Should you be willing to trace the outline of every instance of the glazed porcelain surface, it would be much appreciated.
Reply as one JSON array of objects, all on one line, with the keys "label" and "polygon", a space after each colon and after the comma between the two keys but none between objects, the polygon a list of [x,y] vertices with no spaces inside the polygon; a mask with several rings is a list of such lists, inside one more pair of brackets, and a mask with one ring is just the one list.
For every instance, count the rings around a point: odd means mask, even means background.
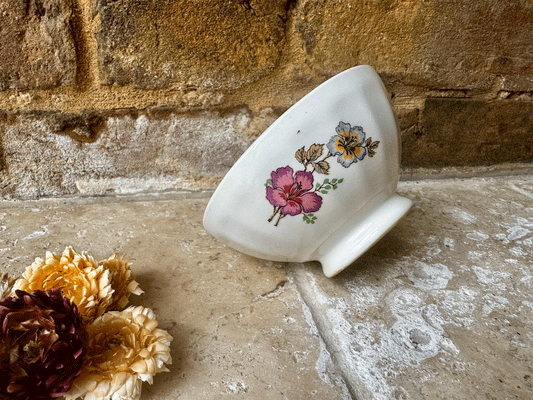
[{"label": "glazed porcelain surface", "polygon": [[411,201],[396,194],[400,162],[400,147],[398,127],[386,90],[377,73],[370,66],[358,66],[338,74],[315,89],[288,110],[265,131],[239,159],[221,182],[208,204],[204,217],[204,227],[209,233],[239,251],[263,259],[300,262],[319,260],[327,277],[334,276],[352,263],[395,225],[411,206]]}]

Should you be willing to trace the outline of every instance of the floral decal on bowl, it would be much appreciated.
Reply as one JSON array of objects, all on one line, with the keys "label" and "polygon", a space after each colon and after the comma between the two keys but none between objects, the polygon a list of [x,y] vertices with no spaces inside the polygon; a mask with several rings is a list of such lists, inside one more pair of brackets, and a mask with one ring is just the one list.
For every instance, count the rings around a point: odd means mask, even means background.
[{"label": "floral decal on bowl", "polygon": [[295,157],[298,162],[303,165],[304,169],[295,172],[291,166],[281,167],[271,172],[271,178],[265,183],[266,189],[266,198],[274,208],[268,222],[272,222],[276,218],[275,227],[279,224],[280,220],[288,215],[293,216],[303,214],[303,221],[309,224],[314,224],[317,218],[314,214],[320,210],[323,200],[322,195],[326,195],[331,190],[336,190],[343,182],[343,178],[337,179],[326,178],[321,182],[314,182],[314,174],[329,175],[330,164],[326,160],[331,157],[337,156],[337,162],[347,168],[368,156],[373,158],[380,141],[372,141],[371,136],[367,139],[362,127],[358,126],[353,127],[348,123],[340,121],[335,130],[336,134],[330,138],[329,142],[325,144],[313,144],[307,149],[303,147],[296,151]]}]

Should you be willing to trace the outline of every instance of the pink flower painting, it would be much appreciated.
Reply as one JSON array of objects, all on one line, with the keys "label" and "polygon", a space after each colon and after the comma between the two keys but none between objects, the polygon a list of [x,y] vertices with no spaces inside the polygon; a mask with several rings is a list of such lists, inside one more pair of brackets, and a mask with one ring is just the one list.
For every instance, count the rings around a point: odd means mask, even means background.
[{"label": "pink flower painting", "polygon": [[293,216],[302,214],[304,222],[308,224],[314,224],[317,218],[314,213],[320,210],[323,200],[320,194],[325,195],[331,190],[336,190],[345,178],[333,179],[326,178],[322,183],[314,183],[314,174],[329,175],[330,165],[327,159],[333,156],[338,156],[337,160],[345,169],[358,161],[362,161],[366,155],[373,158],[380,141],[374,141],[370,138],[365,140],[366,135],[362,127],[356,125],[352,128],[350,124],[340,121],[335,130],[337,134],[333,136],[327,144],[313,144],[307,149],[303,147],[296,151],[295,157],[298,162],[303,165],[303,170],[295,172],[291,166],[281,167],[271,173],[271,178],[266,181],[266,198],[273,207],[273,211],[267,222],[272,222],[276,218],[275,227],[279,224],[280,220],[288,215]]},{"label": "pink flower painting", "polygon": [[313,213],[320,209],[322,202],[322,197],[311,191],[314,188],[313,183],[314,179],[312,173],[307,171],[298,171],[294,174],[293,170],[289,165],[278,169],[271,173],[271,178],[272,186],[266,186],[266,198],[274,207],[273,213],[269,219],[269,222],[273,220],[275,216],[279,214],[278,218],[275,225],[279,223],[280,219],[288,215],[294,216],[303,213]]}]

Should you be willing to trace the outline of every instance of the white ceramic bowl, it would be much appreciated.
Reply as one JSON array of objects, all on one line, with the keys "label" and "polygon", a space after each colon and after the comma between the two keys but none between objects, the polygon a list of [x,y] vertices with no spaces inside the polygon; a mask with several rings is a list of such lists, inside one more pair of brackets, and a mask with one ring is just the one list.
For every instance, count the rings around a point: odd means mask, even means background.
[{"label": "white ceramic bowl", "polygon": [[358,66],[340,73],[319,86],[299,101],[279,118],[249,147],[224,178],[211,198],[204,215],[204,227],[212,235],[239,251],[262,259],[299,262],[319,260],[327,277],[334,276],[348,266],[392,228],[411,206],[411,201],[396,194],[400,162],[400,142],[396,119],[385,88],[376,72],[370,66]]}]

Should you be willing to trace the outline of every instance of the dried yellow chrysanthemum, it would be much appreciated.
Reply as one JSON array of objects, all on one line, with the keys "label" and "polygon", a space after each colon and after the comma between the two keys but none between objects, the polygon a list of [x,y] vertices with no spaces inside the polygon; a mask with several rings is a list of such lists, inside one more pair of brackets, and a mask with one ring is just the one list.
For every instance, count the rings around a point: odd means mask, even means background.
[{"label": "dried yellow chrysanthemum", "polygon": [[143,293],[131,272],[131,263],[117,253],[106,260],[97,263],[93,257],[84,252],[79,254],[69,245],[61,256],[47,252],[44,260],[40,258],[36,258],[35,262],[27,268],[22,278],[17,281],[13,290],[21,289],[28,292],[39,290],[60,289],[64,295],[76,304],[81,315],[87,324],[108,310],[122,309],[128,303],[129,295],[134,294],[138,295]]},{"label": "dried yellow chrysanthemum", "polygon": [[74,382],[71,390],[66,394],[65,399],[70,400],[83,397],[87,400],[136,400],[140,398],[143,381],[153,383],[153,377],[157,372],[169,371],[164,364],[171,364],[170,345],[172,338],[166,331],[158,328],[153,311],[141,306],[129,308],[121,312],[113,311],[106,313],[87,326],[87,345],[90,364]]},{"label": "dried yellow chrysanthemum", "polygon": [[98,262],[106,269],[110,271],[111,277],[111,285],[114,291],[113,296],[113,301],[109,308],[111,310],[118,310],[123,308],[127,305],[130,294],[140,295],[140,294],[144,293],[135,280],[131,272],[131,261],[116,253],[106,260]]},{"label": "dried yellow chrysanthemum", "polygon": [[4,273],[3,275],[0,275],[0,299],[2,299],[7,296],[8,296],[12,293],[12,289],[16,280],[15,278],[10,277],[8,273]]},{"label": "dried yellow chrysanthemum", "polygon": [[85,323],[90,322],[104,313],[113,302],[112,294],[111,273],[102,265],[98,265],[94,259],[86,253],[79,254],[69,245],[60,256],[47,251],[45,259],[37,258],[32,265],[28,267],[21,278],[15,283],[14,290],[22,290],[29,292],[40,290],[59,289],[68,298],[77,305],[79,312]]}]

